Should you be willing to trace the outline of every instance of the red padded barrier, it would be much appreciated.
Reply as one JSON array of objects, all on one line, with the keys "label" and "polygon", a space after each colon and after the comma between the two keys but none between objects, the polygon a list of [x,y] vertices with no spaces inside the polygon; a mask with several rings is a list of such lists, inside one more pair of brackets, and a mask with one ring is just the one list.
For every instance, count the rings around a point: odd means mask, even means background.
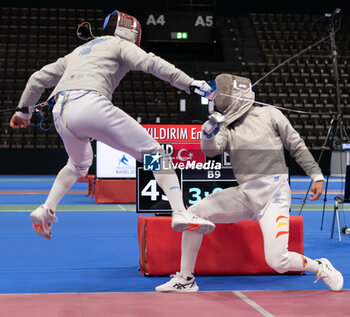
[{"label": "red padded barrier", "polygon": [[123,179],[117,180],[107,180],[97,179],[95,183],[94,193],[95,201],[98,203],[136,203],[136,180],[132,179],[128,180]]},{"label": "red padded barrier", "polygon": [[87,175],[84,177],[82,177],[77,180],[77,182],[87,182],[88,184],[88,196],[92,196],[93,194],[93,188],[95,179],[95,175]]},{"label": "red padded barrier", "polygon": [[76,181],[79,182],[88,182],[88,177],[89,177],[88,173],[85,177],[81,177]]},{"label": "red padded barrier", "polygon": [[[195,270],[195,275],[232,275],[255,274],[277,274],[274,270],[268,266],[265,260],[264,254],[262,234],[258,222],[248,220],[232,224],[217,224],[215,229],[211,234],[204,235],[202,245],[198,255]],[[171,217],[153,216],[140,216],[138,219],[138,236],[140,252],[140,267],[143,275],[169,275],[179,271],[180,267],[181,247],[181,233],[176,232],[171,229]],[[289,250],[303,254],[304,250],[303,243],[303,220],[301,216],[291,216],[290,221]]]}]

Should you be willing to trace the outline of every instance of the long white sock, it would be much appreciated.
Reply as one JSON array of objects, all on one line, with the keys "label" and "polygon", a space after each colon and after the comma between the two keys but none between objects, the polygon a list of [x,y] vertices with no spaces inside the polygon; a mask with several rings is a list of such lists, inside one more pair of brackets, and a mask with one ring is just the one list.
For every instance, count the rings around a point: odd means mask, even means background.
[{"label": "long white sock", "polygon": [[317,261],[304,256],[303,255],[303,260],[305,268],[305,270],[310,271],[315,274],[317,274],[318,271],[320,266],[319,262]]},{"label": "long white sock", "polygon": [[60,171],[57,176],[48,196],[45,203],[46,206],[53,211],[55,211],[57,207],[57,206],[63,197],[69,190],[77,180],[78,178],[76,174],[72,168],[68,165],[65,165]]},{"label": "long white sock", "polygon": [[168,199],[171,207],[173,211],[185,211],[186,209],[183,202],[182,194],[178,178],[174,170],[170,171],[165,172],[167,173],[159,173],[155,172],[153,173],[155,178],[159,185],[161,187]]},{"label": "long white sock", "polygon": [[182,242],[181,265],[180,272],[183,277],[192,276],[194,272],[197,256],[202,242],[203,236],[202,234],[198,234],[194,232],[186,231],[182,233]]},{"label": "long white sock", "polygon": [[289,251],[290,259],[290,265],[289,270],[294,271],[301,271],[303,270],[310,271],[315,274],[318,272],[319,267],[319,263],[316,261],[305,256],[295,252]]}]

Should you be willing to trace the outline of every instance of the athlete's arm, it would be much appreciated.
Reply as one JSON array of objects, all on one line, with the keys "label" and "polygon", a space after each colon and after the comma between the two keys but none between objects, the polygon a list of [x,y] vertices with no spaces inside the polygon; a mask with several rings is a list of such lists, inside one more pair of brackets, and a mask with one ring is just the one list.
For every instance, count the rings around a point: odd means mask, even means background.
[{"label": "athlete's arm", "polygon": [[45,89],[54,87],[58,82],[62,76],[66,67],[66,58],[62,57],[64,58],[59,58],[56,62],[49,64],[45,66],[31,75],[21,96],[18,106],[18,108],[29,108],[24,112],[18,110],[15,114],[16,116],[25,120],[30,120],[32,113],[33,107],[38,101]]},{"label": "athlete's arm", "polygon": [[202,129],[201,149],[204,154],[209,157],[213,157],[221,154],[225,151],[227,144],[227,136],[228,130],[225,125],[219,124],[218,125],[218,131],[213,132],[213,133],[208,135],[204,130],[206,129],[206,125],[210,124],[208,120],[207,122],[203,124]]},{"label": "athlete's arm", "polygon": [[285,148],[290,152],[291,156],[295,158],[296,162],[301,166],[307,175],[311,177],[314,182],[324,181],[324,178],[321,169],[308,149],[299,134],[292,126],[288,119],[284,116],[282,112],[276,109],[273,109],[272,114],[273,120],[280,135]]},{"label": "athlete's arm", "polygon": [[128,68],[135,71],[141,71],[149,73],[162,80],[169,82],[173,86],[190,94],[190,86],[194,79],[189,76],[185,73],[170,63],[152,53],[147,53],[142,49],[133,44],[126,41],[122,41],[123,46],[120,50],[120,58],[122,62],[127,64]]},{"label": "athlete's arm", "polygon": [[312,188],[310,190],[310,196],[312,196],[308,199],[312,201],[318,200],[321,195],[322,195],[323,191],[323,187],[324,181],[322,180],[318,181],[317,181],[312,184]]},{"label": "athlete's arm", "polygon": [[10,127],[14,129],[23,128],[27,128],[29,126],[30,122],[29,120],[26,120],[19,117],[15,114],[14,114],[11,119],[10,122]]}]

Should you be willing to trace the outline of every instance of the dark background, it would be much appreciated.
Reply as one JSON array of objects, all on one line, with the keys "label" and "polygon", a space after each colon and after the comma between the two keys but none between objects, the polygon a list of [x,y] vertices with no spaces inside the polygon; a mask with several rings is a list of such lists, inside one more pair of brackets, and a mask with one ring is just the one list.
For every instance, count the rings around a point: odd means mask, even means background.
[{"label": "dark background", "polygon": [[92,1],[67,1],[69,0],[53,1],[37,0],[33,1],[17,0],[1,0],[1,6],[18,7],[51,7],[84,8],[98,8],[111,11],[117,9],[131,14],[142,13],[148,10],[182,10],[201,11],[205,9],[213,9],[217,14],[228,15],[235,13],[265,12],[278,13],[314,13],[333,12],[336,7],[340,7],[343,13],[348,13],[350,5],[348,1],[303,1],[299,0],[293,1],[272,0],[268,1],[240,1],[216,0],[185,1],[187,0],[178,1],[170,0],[166,1],[162,0],[143,1],[139,0],[127,1],[109,1],[103,0],[91,2]]},{"label": "dark background", "polygon": [[[187,11],[207,11],[219,16],[232,16],[236,14],[244,15],[253,12],[257,13],[261,12],[272,13],[308,13],[320,15],[333,12],[336,7],[341,8],[341,14],[349,14],[350,1],[327,2],[315,1],[242,1],[207,0],[193,1],[184,0],[180,1],[166,1],[162,0],[148,1],[142,1],[138,0],[130,1],[114,1],[114,2],[102,0],[94,2],[82,1],[71,1],[63,0],[58,2],[39,0],[34,1],[14,0],[1,0],[1,7],[47,8],[49,7],[58,8],[99,8],[111,13],[114,9],[136,16],[143,25],[146,13],[152,11],[170,11],[174,12]],[[63,148],[58,149],[0,149],[0,174],[56,174],[66,163],[67,156]],[[303,173],[293,160],[290,162],[291,174],[301,174]],[[327,173],[329,152],[327,152],[321,163],[324,172]],[[146,51],[150,50],[149,44],[143,42],[142,46]],[[158,54],[162,56],[162,48],[158,45]],[[312,151],[315,157],[318,158],[319,152]]]}]

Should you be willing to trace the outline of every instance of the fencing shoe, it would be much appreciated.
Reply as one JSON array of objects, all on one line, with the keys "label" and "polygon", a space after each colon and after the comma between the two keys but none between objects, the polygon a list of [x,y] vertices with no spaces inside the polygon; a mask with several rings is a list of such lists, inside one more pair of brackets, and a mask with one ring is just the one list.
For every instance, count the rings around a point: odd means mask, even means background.
[{"label": "fencing shoe", "polygon": [[184,278],[181,274],[182,273],[177,272],[176,274],[170,276],[173,278],[168,282],[164,284],[158,286],[154,289],[158,292],[193,292],[198,291],[198,287],[195,280],[195,277],[193,276],[188,277]]},{"label": "fencing shoe", "polygon": [[30,214],[30,217],[33,222],[33,230],[38,234],[43,237],[47,239],[51,239],[52,237],[52,225],[55,220],[57,220],[55,213],[44,205],[41,205]]},{"label": "fencing shoe", "polygon": [[320,279],[322,279],[325,284],[333,291],[339,291],[342,289],[344,281],[342,274],[337,270],[333,267],[329,260],[325,258],[320,258],[322,259],[316,259],[316,260],[320,265],[319,269],[316,275],[317,280],[313,283],[315,283]]},{"label": "fencing shoe", "polygon": [[182,212],[176,211],[172,212],[172,229],[178,232],[190,231],[195,232],[199,234],[207,234],[211,232],[215,229],[215,224],[210,221],[201,218],[195,215],[191,212],[187,210]]}]

